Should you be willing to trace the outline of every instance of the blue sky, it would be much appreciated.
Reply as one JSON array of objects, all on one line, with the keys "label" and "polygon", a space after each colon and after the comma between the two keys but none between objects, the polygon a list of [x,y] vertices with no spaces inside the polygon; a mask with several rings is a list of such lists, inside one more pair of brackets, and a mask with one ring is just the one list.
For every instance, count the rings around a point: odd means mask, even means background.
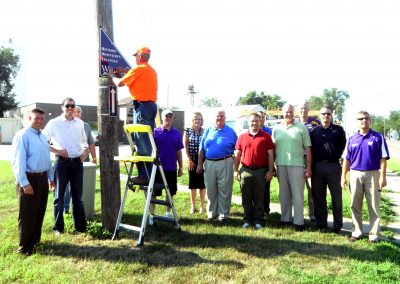
[{"label": "blue sky", "polygon": [[[253,90],[279,95],[284,99],[297,103],[313,95],[320,95],[324,88],[338,88],[348,91],[351,97],[348,103],[349,116],[361,109],[382,115],[400,107],[395,102],[400,94],[399,74],[400,58],[400,2],[393,0],[388,1],[356,0],[351,1],[297,0],[198,1],[184,0],[113,0],[114,28],[114,42],[127,59],[134,65],[131,55],[138,45],[148,45],[152,50],[151,63],[159,73],[159,105],[186,107],[190,104],[186,89],[192,83],[198,92],[196,104],[204,97],[216,97],[225,105],[235,104],[238,98]],[[45,101],[59,103],[67,94],[77,99],[79,104],[97,104],[97,54],[94,0],[60,0],[56,1],[0,0],[0,45],[11,38],[22,54],[24,68],[20,75],[25,83],[25,102]],[[120,89],[120,98],[128,96],[128,91]]]}]

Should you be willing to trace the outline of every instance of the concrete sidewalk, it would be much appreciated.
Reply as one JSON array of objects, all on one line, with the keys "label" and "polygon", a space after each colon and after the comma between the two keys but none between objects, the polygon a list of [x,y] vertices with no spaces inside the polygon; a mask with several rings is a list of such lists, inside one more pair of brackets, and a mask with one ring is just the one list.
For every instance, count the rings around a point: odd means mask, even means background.
[{"label": "concrete sidewalk", "polygon": [[[386,195],[392,200],[393,208],[396,213],[396,219],[391,223],[381,227],[382,230],[389,230],[395,233],[392,241],[400,244],[400,191],[398,190],[398,186],[400,183],[400,176],[395,175],[389,172],[387,176],[388,184],[387,188],[392,191]],[[352,222],[351,218],[344,218],[343,223],[343,231],[351,233],[352,229]],[[271,212],[281,213],[280,207],[280,203],[270,203]],[[232,198],[232,203],[241,205],[241,196],[233,195]],[[370,226],[368,221],[363,221],[363,227],[364,233],[368,233]],[[178,190],[181,191],[190,193],[190,191],[186,185],[178,185]],[[333,228],[333,215],[328,215],[328,227]],[[397,186],[397,191],[393,190]],[[365,198],[363,202],[366,202]]]}]

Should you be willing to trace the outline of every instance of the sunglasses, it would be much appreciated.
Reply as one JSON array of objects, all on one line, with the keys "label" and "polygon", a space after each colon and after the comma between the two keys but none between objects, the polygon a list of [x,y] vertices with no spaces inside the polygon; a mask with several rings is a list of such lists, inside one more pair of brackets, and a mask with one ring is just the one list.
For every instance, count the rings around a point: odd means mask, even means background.
[{"label": "sunglasses", "polygon": [[356,119],[360,121],[364,120],[368,120],[371,118],[369,117],[360,117],[362,118],[358,118]]},{"label": "sunglasses", "polygon": [[68,108],[75,108],[75,104],[67,104],[63,107]]},{"label": "sunglasses", "polygon": [[331,113],[321,113],[321,115],[324,115],[322,116],[326,115],[329,116],[333,114]]}]

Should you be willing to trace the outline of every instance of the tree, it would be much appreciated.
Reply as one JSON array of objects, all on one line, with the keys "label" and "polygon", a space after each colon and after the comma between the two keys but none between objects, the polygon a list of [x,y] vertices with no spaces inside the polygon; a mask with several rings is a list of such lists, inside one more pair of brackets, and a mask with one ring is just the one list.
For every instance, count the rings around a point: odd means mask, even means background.
[{"label": "tree", "polygon": [[220,102],[219,103],[218,99],[214,98],[205,98],[201,100],[201,106],[214,107],[218,107],[222,106]]},{"label": "tree", "polygon": [[282,101],[280,96],[276,95],[265,95],[263,91],[262,90],[259,94],[255,91],[251,91],[244,97],[239,97],[238,102],[237,100],[237,105],[241,105],[258,104],[262,106],[266,109],[277,109],[282,108],[283,104],[284,105],[285,101]]},{"label": "tree", "polygon": [[13,49],[8,48],[0,47],[0,117],[4,117],[4,113],[5,111],[14,109],[18,106],[18,102],[15,101],[15,94],[13,91],[14,84],[12,83],[12,79],[15,78],[20,67],[19,62],[19,56],[14,54]]},{"label": "tree", "polygon": [[371,115],[372,124],[372,128],[376,131],[384,135],[386,131],[387,134],[387,129],[385,129],[386,127],[386,122],[384,118],[380,116]]},{"label": "tree", "polygon": [[347,92],[343,90],[339,90],[336,88],[333,88],[329,89],[324,89],[322,96],[318,97],[319,96],[311,96],[309,100],[310,109],[317,110],[318,110],[325,105],[331,106],[335,112],[336,115],[339,121],[341,121],[343,117],[343,114],[345,110],[345,101],[350,97],[348,93]]}]

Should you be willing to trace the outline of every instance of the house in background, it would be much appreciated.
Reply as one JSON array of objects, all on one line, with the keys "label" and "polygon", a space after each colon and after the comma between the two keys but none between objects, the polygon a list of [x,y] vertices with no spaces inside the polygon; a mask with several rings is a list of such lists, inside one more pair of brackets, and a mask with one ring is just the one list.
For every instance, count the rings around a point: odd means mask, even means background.
[{"label": "house in background", "polygon": [[[46,103],[37,102],[23,106],[18,109],[14,112],[13,117],[17,117],[20,118],[25,128],[29,123],[28,117],[31,110],[35,108],[41,108],[45,113],[45,125],[49,120],[61,115],[62,112],[61,105],[62,104]],[[88,123],[93,129],[97,129],[97,106],[79,105],[82,110],[82,120]]]},{"label": "house in background", "polygon": [[238,133],[244,129],[249,127],[245,127],[248,119],[248,115],[254,112],[261,111],[266,111],[262,106],[258,104],[259,105],[246,105],[223,107],[204,107],[185,112],[185,127],[191,127],[192,121],[191,121],[193,113],[197,111],[202,113],[203,117],[203,127],[206,128],[210,126],[214,125],[217,111],[221,110],[225,110],[226,120],[226,124],[231,127]]},{"label": "house in background", "polygon": [[[119,116],[120,120],[124,121],[124,124],[132,124],[133,122],[133,114],[132,103],[131,105],[132,99],[129,97],[121,99],[118,101],[119,111]],[[173,109],[172,109],[175,118],[173,124],[174,127],[176,128],[183,134],[185,122],[185,110]],[[158,117],[156,117],[156,123],[157,127],[161,122],[160,121],[160,117],[162,110],[166,108],[164,107],[160,107],[159,105],[159,110]]]}]

